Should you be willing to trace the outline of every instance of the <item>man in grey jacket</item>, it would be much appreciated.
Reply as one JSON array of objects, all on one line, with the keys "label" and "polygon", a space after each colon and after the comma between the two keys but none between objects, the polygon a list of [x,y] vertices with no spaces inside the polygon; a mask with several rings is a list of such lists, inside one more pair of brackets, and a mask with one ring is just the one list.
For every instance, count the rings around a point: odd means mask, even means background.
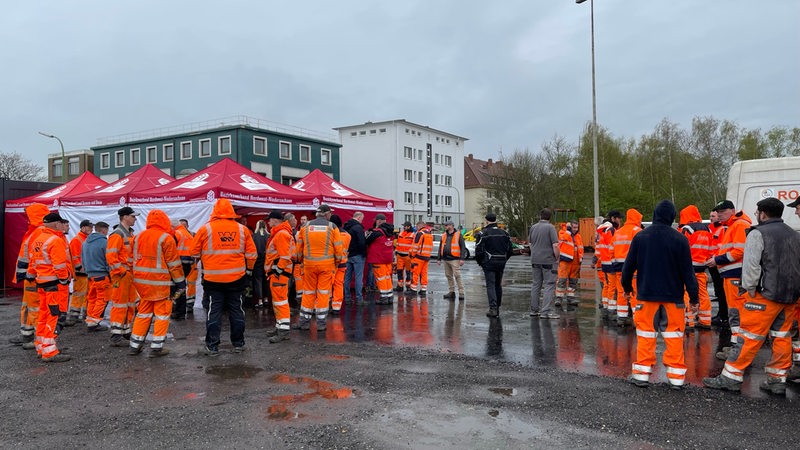
[{"label": "man in grey jacket", "polygon": [[88,236],[81,249],[81,261],[88,278],[87,310],[86,323],[88,331],[107,331],[108,327],[100,325],[107,303],[110,299],[111,289],[109,274],[109,269],[106,258],[107,237],[109,226],[106,222],[99,221],[94,226],[94,232]]},{"label": "man in grey jacket", "polygon": [[551,210],[546,208],[540,211],[540,221],[530,228],[528,239],[530,247],[533,276],[531,291],[531,305],[530,316],[545,319],[557,319],[561,317],[553,311],[553,307],[556,282],[558,274],[559,244],[557,233],[554,226],[549,221],[552,216]]}]

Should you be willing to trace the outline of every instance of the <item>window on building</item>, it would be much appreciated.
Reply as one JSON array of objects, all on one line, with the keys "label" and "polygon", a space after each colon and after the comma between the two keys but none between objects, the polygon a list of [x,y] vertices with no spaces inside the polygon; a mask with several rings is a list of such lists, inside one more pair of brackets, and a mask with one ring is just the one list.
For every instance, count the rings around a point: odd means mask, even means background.
[{"label": "window on building", "polygon": [[409,160],[413,158],[414,153],[412,148],[407,146],[405,147],[404,148],[404,158]]},{"label": "window on building", "polygon": [[52,165],[52,172],[53,178],[59,178],[63,177],[63,170],[62,161],[60,157],[59,159],[53,160]]},{"label": "window on building", "polygon": [[452,186],[452,177],[450,176],[443,176],[444,180],[444,184],[447,186]]},{"label": "window on building", "polygon": [[409,214],[405,214],[407,215],[404,215],[404,221],[409,222],[411,222],[413,220],[413,216]]},{"label": "window on building", "polygon": [[452,206],[452,196],[447,195],[449,196],[444,196],[444,204],[449,207]]},{"label": "window on building", "polygon": [[445,155],[444,158],[444,162],[445,166],[450,167],[452,166],[452,157],[448,155]]},{"label": "window on building", "polygon": [[386,131],[386,128],[383,128],[379,129],[379,132],[382,133],[386,133],[387,129]]},{"label": "window on building", "polygon": [[192,159],[192,143],[190,142],[182,142],[180,145],[180,156],[182,160]]},{"label": "window on building", "polygon": [[440,183],[440,176],[439,174],[435,174],[434,177],[434,184],[439,185]]},{"label": "window on building", "polygon": [[267,142],[265,138],[259,137],[253,137],[253,152],[255,155],[266,156],[267,154]]},{"label": "window on building", "polygon": [[331,158],[332,154],[330,149],[323,149],[325,148],[321,149],[321,165],[326,165],[330,166],[332,163]]},{"label": "window on building", "polygon": [[421,149],[417,149],[417,159],[420,161],[424,160],[423,159],[423,150]]},{"label": "window on building", "polygon": [[130,165],[139,165],[141,164],[140,155],[140,148],[130,149]]},{"label": "window on building", "polygon": [[115,152],[115,167],[124,167],[125,163],[125,154],[124,150],[120,150]]},{"label": "window on building", "polygon": [[409,182],[413,181],[413,175],[412,170],[408,169],[404,169],[404,181]]},{"label": "window on building", "polygon": [[357,136],[357,132],[353,131],[354,132],[350,132],[350,136],[352,137],[356,137]]},{"label": "window on building", "polygon": [[422,204],[423,202],[423,194],[421,193],[417,193],[417,202],[418,204]]},{"label": "window on building", "polygon": [[414,197],[412,192],[404,192],[404,200],[406,204],[413,204]]},{"label": "window on building", "polygon": [[486,198],[488,199],[492,199],[493,197],[493,191],[489,190],[487,190],[486,193]]},{"label": "window on building", "polygon": [[80,171],[80,158],[76,156],[72,157],[68,157],[68,174],[71,175],[79,175]]},{"label": "window on building", "polygon": [[407,135],[410,131],[408,128],[405,128],[405,132]]},{"label": "window on building", "polygon": [[281,183],[285,185],[290,185],[295,183],[301,179],[301,177],[283,176],[281,178]]},{"label": "window on building", "polygon": [[434,155],[434,162],[435,164],[439,164],[440,160],[440,154],[436,153]]},{"label": "window on building", "polygon": [[417,182],[423,182],[423,173],[424,172],[421,171],[417,172]]},{"label": "window on building", "polygon": [[370,129],[370,134],[377,134],[377,130],[373,129],[371,131]]},{"label": "window on building", "polygon": [[440,220],[440,216],[436,215],[435,218],[435,223],[441,223]]},{"label": "window on building", "polygon": [[211,155],[211,140],[209,139],[203,139],[199,141],[199,157],[202,158],[210,157]]},{"label": "window on building", "polygon": [[291,153],[291,144],[290,142],[280,141],[279,146],[279,158],[284,159],[290,159],[292,158]]},{"label": "window on building", "polygon": [[366,135],[366,130],[363,130],[359,132],[359,135]]},{"label": "window on building", "polygon": [[174,145],[172,144],[164,144],[162,148],[162,160],[165,162],[169,162],[174,160]]},{"label": "window on building", "polygon": [[218,138],[218,155],[229,155],[232,153],[231,142],[231,136],[223,136]]},{"label": "window on building", "polygon": [[299,157],[300,161],[305,162],[311,162],[311,147],[307,145],[299,145]]},{"label": "window on building", "polygon": [[157,147],[153,146],[151,146],[146,148],[146,154],[145,152],[146,162],[147,164],[151,164],[156,163],[157,155]]},{"label": "window on building", "polygon": [[102,153],[100,156],[100,168],[103,169],[109,169],[110,167],[110,154],[108,153]]},{"label": "window on building", "polygon": [[434,205],[438,205],[437,206],[440,204],[440,195],[435,195],[434,198]]}]

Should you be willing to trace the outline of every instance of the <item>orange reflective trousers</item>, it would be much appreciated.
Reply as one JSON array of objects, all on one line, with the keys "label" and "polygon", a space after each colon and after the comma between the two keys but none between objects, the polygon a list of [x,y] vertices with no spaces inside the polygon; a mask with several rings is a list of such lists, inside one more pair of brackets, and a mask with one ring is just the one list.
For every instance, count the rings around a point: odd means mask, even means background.
[{"label": "orange reflective trousers", "polygon": [[684,305],[670,302],[638,301],[634,316],[637,340],[637,352],[636,359],[632,366],[632,377],[637,380],[648,381],[657,361],[656,354],[656,346],[657,334],[661,334],[665,343],[665,350],[662,357],[666,370],[667,379],[670,384],[676,386],[683,386],[687,369],[684,354],[684,338],[685,322]]},{"label": "orange reflective trousers", "polygon": [[88,327],[93,327],[98,325],[102,321],[105,310],[111,294],[111,285],[108,277],[90,277],[87,299],[87,308],[86,323]]}]

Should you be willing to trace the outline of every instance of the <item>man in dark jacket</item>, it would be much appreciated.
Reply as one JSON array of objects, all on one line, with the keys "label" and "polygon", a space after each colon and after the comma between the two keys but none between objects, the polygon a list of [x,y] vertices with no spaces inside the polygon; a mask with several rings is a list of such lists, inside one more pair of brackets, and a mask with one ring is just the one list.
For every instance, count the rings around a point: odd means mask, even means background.
[{"label": "man in dark jacket", "polygon": [[635,235],[623,267],[621,279],[625,297],[629,297],[633,291],[633,275],[637,272],[637,305],[634,314],[637,336],[637,354],[629,381],[639,387],[649,387],[649,379],[656,361],[656,334],[661,333],[666,345],[663,357],[668,382],[672,389],[681,389],[684,383],[686,370],[683,347],[685,324],[684,289],[688,294],[691,305],[698,305],[698,286],[693,269],[690,248],[687,239],[671,226],[677,214],[674,204],[664,199],[656,206],[653,216],[653,224]]},{"label": "man in dark jacket", "polygon": [[510,237],[506,231],[498,227],[495,214],[489,213],[485,217],[487,223],[479,233],[475,253],[476,262],[482,267],[485,275],[489,309],[486,317],[494,318],[499,316],[499,308],[502,302],[502,279],[506,262],[512,255],[512,247]]},{"label": "man in dark jacket", "polygon": [[355,279],[355,292],[356,302],[363,303],[363,279],[366,255],[366,239],[364,230],[362,223],[364,216],[363,212],[355,212],[352,219],[348,220],[344,225],[343,229],[350,234],[351,238],[348,250],[348,256],[347,265],[344,282],[345,290],[345,300],[349,297],[349,290],[353,276]]},{"label": "man in dark jacket", "polygon": [[714,378],[704,378],[703,383],[707,388],[740,391],[745,371],[753,361],[768,335],[772,338],[772,359],[764,366],[767,377],[759,387],[774,394],[785,395],[787,376],[792,365],[791,329],[800,292],[800,235],[781,220],[784,206],[777,198],[767,198],[757,202],[757,215],[758,225],[750,228],[746,238],[742,264],[742,276],[739,291],[744,298],[744,306],[740,312],[740,337],[735,341],[720,375]]}]

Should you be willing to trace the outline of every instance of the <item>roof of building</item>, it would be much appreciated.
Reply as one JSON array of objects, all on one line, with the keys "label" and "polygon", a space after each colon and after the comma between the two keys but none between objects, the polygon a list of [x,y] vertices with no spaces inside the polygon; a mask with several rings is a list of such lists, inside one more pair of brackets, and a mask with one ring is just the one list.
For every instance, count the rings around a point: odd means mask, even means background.
[{"label": "roof of building", "polygon": [[491,177],[499,168],[503,167],[503,161],[493,161],[491,158],[487,160],[482,160],[475,158],[472,153],[464,158],[464,185],[465,189],[474,188],[485,188],[492,185]]},{"label": "roof of building", "polygon": [[450,133],[441,130],[435,129],[425,125],[422,125],[408,121],[404,119],[396,119],[387,121],[373,122],[369,121],[362,124],[352,125],[332,128],[337,131],[355,128],[360,128],[366,125],[375,126],[390,124],[403,124],[425,129],[428,129],[432,131],[458,139],[466,141],[468,138]]}]

